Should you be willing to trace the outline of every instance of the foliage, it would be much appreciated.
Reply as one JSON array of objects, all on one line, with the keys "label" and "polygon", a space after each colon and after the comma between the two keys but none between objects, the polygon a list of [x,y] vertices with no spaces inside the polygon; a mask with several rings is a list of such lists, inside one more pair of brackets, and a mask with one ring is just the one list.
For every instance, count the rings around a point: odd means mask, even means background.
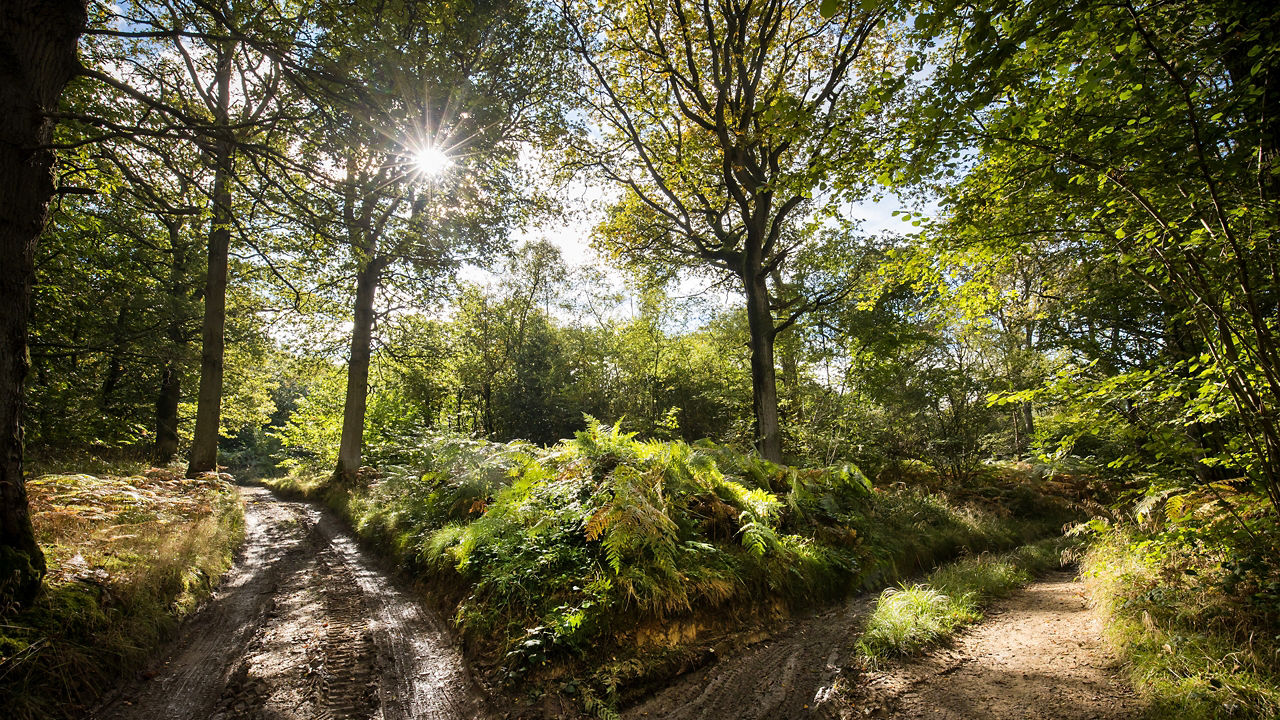
[{"label": "foliage", "polygon": [[1280,403],[1280,346],[1275,342],[1277,181],[1274,86],[1280,50],[1275,9],[1227,0],[1222,2],[1120,3],[1083,2],[1046,11],[1036,2],[921,17],[922,26],[946,17],[957,22],[945,46],[955,59],[938,74],[931,130],[975,144],[974,171],[948,189],[949,221],[936,230],[972,251],[971,264],[1049,261],[1049,279],[1074,258],[1084,258],[1094,276],[1076,278],[1084,287],[1041,294],[1057,301],[1083,294],[1084,318],[1070,299],[1058,310],[1096,339],[1088,309],[1102,284],[1119,275],[1141,300],[1119,306],[1137,313],[1111,320],[1111,352],[1070,361],[1075,383],[1099,407],[1120,395],[1170,444],[1154,455],[1180,455],[1177,463],[1201,476],[1245,476],[1280,508],[1280,434],[1270,409]]},{"label": "foliage", "polygon": [[1093,536],[1092,548],[1084,560],[1084,572],[1095,601],[1108,618],[1108,635],[1128,662],[1135,686],[1151,701],[1151,717],[1228,718],[1265,718],[1280,712],[1280,639],[1274,632],[1280,620],[1280,566],[1273,551],[1280,537],[1265,498],[1226,486],[1168,491],[1139,501],[1122,523],[1112,525],[1097,520],[1082,530]]}]

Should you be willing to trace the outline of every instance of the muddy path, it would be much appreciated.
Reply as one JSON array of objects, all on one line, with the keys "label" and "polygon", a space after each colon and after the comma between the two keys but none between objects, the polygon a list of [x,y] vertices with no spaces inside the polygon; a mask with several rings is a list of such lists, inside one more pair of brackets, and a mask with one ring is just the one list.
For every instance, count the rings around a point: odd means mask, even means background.
[{"label": "muddy path", "polygon": [[91,716],[98,720],[180,718],[300,720],[313,718],[403,720],[452,720],[490,717],[489,709],[442,619],[420,605],[360,549],[332,515],[309,503],[282,501],[263,488],[245,487],[246,541],[237,562],[208,604],[182,626],[168,653],[136,681],[129,683]]},{"label": "muddy path", "polygon": [[1068,573],[1054,573],[988,609],[986,620],[948,646],[920,658],[889,664],[877,671],[863,673],[854,647],[863,621],[875,601],[875,594],[860,596],[834,609],[794,619],[786,630],[682,678],[623,713],[630,720],[662,718],[720,720],[738,719],[869,718],[960,720],[1116,720],[1134,716],[1141,705],[1118,675],[1117,661],[1102,645],[1100,623],[1084,598],[1083,586]]},{"label": "muddy path", "polygon": [[713,664],[678,678],[670,685],[624,712],[622,717],[634,720],[664,718],[675,720],[716,719],[760,720],[832,716],[838,705],[837,682],[856,661],[855,647],[863,620],[874,603],[875,595],[867,594],[820,612],[796,617],[784,629],[749,647],[726,653]]},{"label": "muddy path", "polygon": [[951,645],[923,657],[891,665],[864,677],[855,695],[865,715],[906,720],[925,718],[941,720],[1024,718],[1038,720],[1117,720],[1138,716],[1143,706],[1119,673],[1119,662],[1101,641],[1101,621],[1088,605],[1083,584],[1067,573],[1053,573],[987,610],[987,620],[960,637]]}]

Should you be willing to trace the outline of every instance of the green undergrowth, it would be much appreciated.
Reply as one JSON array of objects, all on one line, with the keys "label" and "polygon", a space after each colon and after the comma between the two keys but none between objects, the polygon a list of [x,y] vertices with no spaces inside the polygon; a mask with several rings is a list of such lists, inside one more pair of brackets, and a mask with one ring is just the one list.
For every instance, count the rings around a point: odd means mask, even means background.
[{"label": "green undergrowth", "polygon": [[1185,492],[1165,493],[1141,504],[1133,517],[1117,525],[1093,521],[1094,542],[1082,565],[1094,599],[1107,620],[1108,637],[1127,662],[1134,685],[1148,700],[1151,718],[1280,718],[1280,553],[1280,529],[1263,497],[1239,492],[1225,484]]},{"label": "green undergrowth", "polygon": [[1067,541],[1061,538],[1048,538],[1007,553],[971,555],[945,565],[931,572],[920,582],[887,589],[881,595],[868,619],[859,642],[860,654],[872,663],[895,656],[917,654],[948,639],[965,626],[982,620],[982,605],[991,599],[1005,596],[1027,583],[1037,574],[1061,565]]},{"label": "green undergrowth", "polygon": [[243,535],[243,512],[236,491],[230,483],[213,477],[189,481],[176,472],[154,469],[138,476],[44,475],[27,481],[37,538],[46,555],[49,570],[42,593],[31,607],[18,611],[11,609],[0,617],[0,706],[6,719],[81,717],[102,692],[117,685],[123,674],[141,666],[182,617],[199,605],[231,563],[233,553]]},{"label": "green undergrowth", "polygon": [[300,474],[267,482],[272,487],[323,499],[346,516],[360,537],[396,557],[411,572],[448,595],[455,622],[476,662],[516,688],[578,696],[584,706],[603,715],[631,688],[697,663],[709,638],[748,625],[765,625],[798,608],[828,602],[865,588],[879,586],[960,552],[1009,548],[1060,528],[1065,517],[1059,505],[1035,519],[955,507],[938,495],[876,488],[853,466],[801,469],[774,465],[749,454],[709,443],[647,442],[595,422],[574,438],[545,449],[522,443],[500,444],[441,435],[378,451],[381,478],[353,487],[335,487]]}]

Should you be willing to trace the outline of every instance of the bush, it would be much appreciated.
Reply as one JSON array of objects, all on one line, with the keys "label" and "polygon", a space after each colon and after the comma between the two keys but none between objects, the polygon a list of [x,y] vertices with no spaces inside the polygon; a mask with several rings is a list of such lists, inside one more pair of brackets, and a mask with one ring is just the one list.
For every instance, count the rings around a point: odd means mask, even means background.
[{"label": "bush", "polygon": [[1094,600],[1107,617],[1109,637],[1128,662],[1135,686],[1151,701],[1151,717],[1210,718],[1271,718],[1280,715],[1280,559],[1274,549],[1280,546],[1280,531],[1264,498],[1223,484],[1151,494],[1136,506],[1134,516],[1116,525],[1094,520],[1087,528],[1095,540],[1083,563]]}]

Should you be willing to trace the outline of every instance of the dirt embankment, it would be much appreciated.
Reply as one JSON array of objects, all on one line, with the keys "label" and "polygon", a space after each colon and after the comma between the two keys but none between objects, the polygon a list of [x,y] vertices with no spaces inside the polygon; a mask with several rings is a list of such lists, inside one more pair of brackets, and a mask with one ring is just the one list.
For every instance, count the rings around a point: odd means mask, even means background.
[{"label": "dirt embankment", "polygon": [[185,718],[301,720],[310,718],[453,719],[489,717],[488,708],[442,620],[421,606],[368,558],[330,515],[307,503],[281,501],[262,488],[243,488],[246,505],[246,543],[235,567],[206,607],[183,626],[169,654],[111,698],[93,716],[101,720]]}]

